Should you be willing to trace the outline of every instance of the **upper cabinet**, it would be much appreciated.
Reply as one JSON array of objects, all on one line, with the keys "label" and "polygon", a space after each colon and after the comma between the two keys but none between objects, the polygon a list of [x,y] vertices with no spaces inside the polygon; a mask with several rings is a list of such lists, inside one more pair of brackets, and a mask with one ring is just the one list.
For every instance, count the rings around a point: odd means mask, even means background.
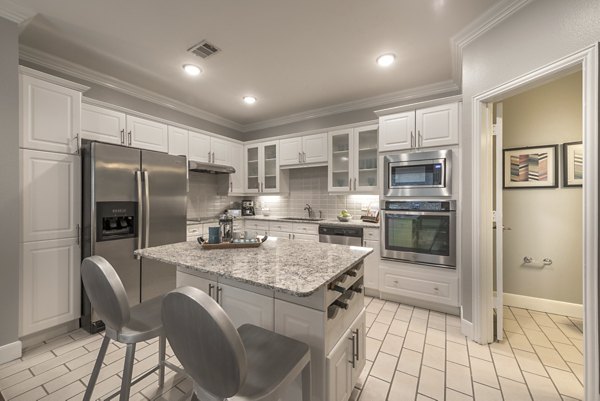
[{"label": "upper cabinet", "polygon": [[282,191],[280,184],[280,176],[281,174],[279,162],[279,141],[270,141],[257,144],[245,145],[245,155],[246,175],[245,192],[250,193],[277,193]]},{"label": "upper cabinet", "polygon": [[231,166],[235,168],[235,173],[229,175],[229,195],[240,195],[244,193],[244,146],[240,143],[230,143],[231,155]]},{"label": "upper cabinet", "polygon": [[172,155],[177,155],[184,156],[188,157],[188,130],[177,127],[172,126],[168,126],[168,153]]},{"label": "upper cabinet", "polygon": [[231,165],[231,146],[232,142],[225,140],[213,137],[204,133],[189,131],[189,159],[198,162],[212,163],[224,165]]},{"label": "upper cabinet", "polygon": [[87,87],[26,68],[20,67],[20,103],[21,124],[20,147],[22,148],[49,151],[61,153],[77,153],[79,146],[79,135],[81,127],[81,94]]},{"label": "upper cabinet", "polygon": [[328,158],[328,138],[327,133],[316,134],[293,138],[283,139],[280,142],[280,166],[312,166],[318,163],[326,163]]},{"label": "upper cabinet", "polygon": [[333,192],[373,192],[377,190],[377,165],[378,135],[377,124],[368,126],[329,132],[329,147],[330,153],[328,171],[328,191]]},{"label": "upper cabinet", "polygon": [[126,120],[127,122],[127,145],[133,147],[164,152],[168,152],[168,126],[165,124],[150,120],[128,115]]},{"label": "upper cabinet", "polygon": [[458,144],[459,120],[459,102],[454,102],[400,113],[381,116],[379,120],[379,151],[405,150]]}]

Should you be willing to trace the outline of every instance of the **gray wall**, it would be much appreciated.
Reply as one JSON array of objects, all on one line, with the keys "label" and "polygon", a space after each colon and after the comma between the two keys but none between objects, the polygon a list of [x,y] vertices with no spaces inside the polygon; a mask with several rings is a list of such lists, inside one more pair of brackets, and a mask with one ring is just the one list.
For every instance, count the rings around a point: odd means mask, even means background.
[{"label": "gray wall", "polygon": [[[562,153],[557,161],[560,168],[559,173],[561,184],[558,188],[546,189],[503,189],[503,224],[512,229],[504,232],[503,272],[504,293],[514,294],[578,304],[583,304],[583,208],[581,187],[565,187],[562,178]],[[542,86],[503,100],[503,148],[509,148],[576,142],[582,140],[582,76],[580,71]],[[539,260],[549,256],[553,261],[552,265],[541,268],[523,265],[523,257],[527,255]]]},{"label": "gray wall", "polygon": [[0,219],[1,223],[0,242],[0,346],[18,341],[19,304],[19,240],[20,236],[19,177],[19,123],[18,60],[18,29],[17,24],[0,17],[0,153]]},{"label": "gray wall", "polygon": [[[600,39],[600,2],[595,0],[566,1],[562,0],[546,0],[533,2],[465,48],[463,54],[463,129],[461,135],[461,145],[464,149],[462,165],[466,167],[470,166],[472,161],[471,151],[473,130],[472,123],[472,100],[474,96],[595,43]],[[472,237],[471,232],[472,216],[468,213],[463,213],[462,224],[464,228],[462,235],[462,269],[461,286],[463,315],[466,320],[472,321],[472,270],[480,267],[471,259]],[[463,185],[462,208],[466,210],[472,210],[471,197],[471,168],[463,168],[461,177]]]},{"label": "gray wall", "polygon": [[203,130],[240,140],[243,140],[243,134],[236,130],[213,123],[151,102],[142,100],[104,86],[93,83],[25,61],[20,61],[22,65],[91,87],[83,96],[93,99],[116,105],[136,111]]}]

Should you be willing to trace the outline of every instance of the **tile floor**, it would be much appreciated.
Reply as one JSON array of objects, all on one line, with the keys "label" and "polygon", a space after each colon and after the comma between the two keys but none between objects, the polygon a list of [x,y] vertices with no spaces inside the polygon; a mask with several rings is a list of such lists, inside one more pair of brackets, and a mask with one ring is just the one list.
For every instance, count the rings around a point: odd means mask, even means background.
[{"label": "tile floor", "polygon": [[[367,298],[367,364],[351,399],[361,401],[443,400],[448,401],[479,400],[484,401],[505,400],[532,401],[559,400],[583,400],[582,320],[515,308],[505,308],[505,340],[485,347],[468,341],[460,333],[458,317],[378,299]],[[0,366],[0,390],[6,401],[53,400],[81,400],[102,339],[101,335],[89,335],[80,329],[66,335],[62,335],[34,348],[26,350],[22,358]],[[183,400],[192,385],[188,379],[168,370],[165,387],[160,391],[156,386],[156,374],[133,386],[131,400]],[[104,396],[119,387],[124,354],[123,348],[111,343],[93,398]],[[154,365],[157,359],[157,341],[138,344],[134,376]],[[171,362],[178,363],[169,348],[167,353]]]}]

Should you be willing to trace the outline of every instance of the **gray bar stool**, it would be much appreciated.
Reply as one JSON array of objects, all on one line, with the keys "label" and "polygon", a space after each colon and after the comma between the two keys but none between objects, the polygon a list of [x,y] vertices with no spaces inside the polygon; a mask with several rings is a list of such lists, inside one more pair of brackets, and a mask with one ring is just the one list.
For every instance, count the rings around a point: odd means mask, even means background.
[{"label": "gray bar stool", "polygon": [[[161,306],[162,296],[141,303],[130,308],[125,288],[115,270],[107,260],[99,256],[92,256],[83,260],[81,267],[82,280],[93,307],[106,326],[105,335],[94,366],[83,400],[89,401],[91,397],[109,344],[111,339],[127,345],[121,388],[106,399],[111,399],[120,393],[120,401],[128,400],[131,386],[158,370],[159,374],[159,388],[164,385],[164,369],[167,364],[172,369],[172,365],[165,362],[166,339],[161,319]],[[158,365],[139,376],[132,381],[132,375],[136,343],[152,339],[159,336],[159,361]]]},{"label": "gray bar stool", "polygon": [[179,288],[167,294],[163,299],[162,317],[167,337],[175,354],[194,383],[194,400],[209,401],[273,401],[283,396],[285,390],[301,373],[302,377],[302,401],[309,401],[311,392],[310,373],[310,349],[306,344],[259,327],[247,324],[236,329],[231,321],[219,304],[201,290],[189,286]]}]

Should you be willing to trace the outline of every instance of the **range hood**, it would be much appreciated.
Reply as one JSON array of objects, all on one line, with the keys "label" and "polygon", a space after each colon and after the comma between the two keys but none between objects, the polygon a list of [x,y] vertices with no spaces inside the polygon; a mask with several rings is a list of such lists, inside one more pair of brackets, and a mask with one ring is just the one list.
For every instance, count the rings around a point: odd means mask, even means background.
[{"label": "range hood", "polygon": [[235,168],[231,166],[204,162],[189,161],[189,170],[191,171],[204,173],[217,174],[231,174],[236,172]]}]

